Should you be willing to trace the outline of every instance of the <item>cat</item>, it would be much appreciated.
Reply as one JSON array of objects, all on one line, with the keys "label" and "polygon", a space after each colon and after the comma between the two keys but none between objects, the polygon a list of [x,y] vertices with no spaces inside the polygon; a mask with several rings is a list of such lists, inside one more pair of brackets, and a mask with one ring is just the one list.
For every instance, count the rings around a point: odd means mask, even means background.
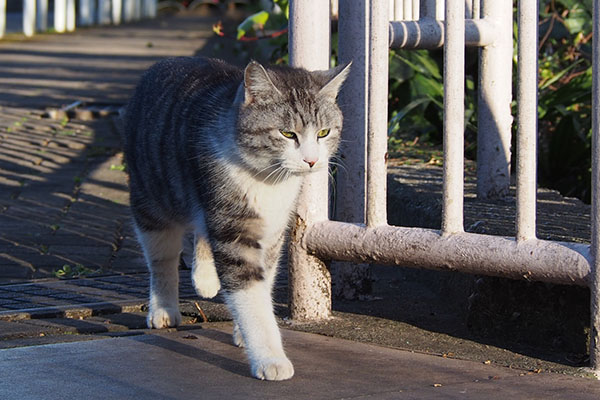
[{"label": "cat", "polygon": [[192,272],[193,285],[200,296],[211,299],[222,289],[225,302],[234,319],[233,343],[246,349],[253,377],[269,380],[290,379],[294,373],[293,366],[285,354],[273,310],[272,290],[281,249],[304,177],[313,172],[328,168],[328,160],[336,152],[340,139],[343,117],[335,99],[349,72],[350,64],[327,71],[309,72],[303,69],[281,66],[265,67],[253,60],[243,70],[219,60],[196,57],[177,57],[158,62],[143,75],[123,115],[125,134],[124,147],[130,182],[130,204],[136,233],[150,271],[150,293],[147,323],[150,328],[176,327],[182,321],[178,306],[178,269],[183,236],[187,229],[193,229],[195,239]]}]

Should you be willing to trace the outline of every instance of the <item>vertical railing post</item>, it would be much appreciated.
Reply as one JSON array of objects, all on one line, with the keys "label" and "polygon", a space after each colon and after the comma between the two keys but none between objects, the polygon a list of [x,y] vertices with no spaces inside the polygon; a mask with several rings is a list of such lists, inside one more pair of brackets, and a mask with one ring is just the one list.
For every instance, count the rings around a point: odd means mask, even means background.
[{"label": "vertical railing post", "polygon": [[54,0],[54,28],[57,33],[64,33],[66,29],[66,0]]},{"label": "vertical railing post", "polygon": [[79,3],[78,14],[79,12],[79,23],[83,26],[88,26],[94,23],[95,8],[94,10],[94,0],[80,0]]},{"label": "vertical railing post", "polygon": [[135,7],[134,0],[123,0],[123,18],[124,22],[131,22],[134,18],[134,9]]},{"label": "vertical railing post", "polygon": [[591,223],[592,233],[591,249],[592,257],[592,272],[590,292],[591,296],[591,318],[590,341],[590,362],[592,370],[600,377],[600,5],[598,0],[593,2],[593,26],[592,87],[592,219]]},{"label": "vertical railing post", "polygon": [[70,32],[74,31],[76,26],[76,11],[75,0],[67,0],[66,7],[66,24],[65,26],[67,31]]},{"label": "vertical railing post", "polygon": [[30,37],[34,35],[36,30],[36,0],[23,0],[23,32],[26,37]]},{"label": "vertical railing post", "polygon": [[493,44],[484,47],[480,50],[479,65],[478,121],[477,158],[477,194],[479,198],[500,198],[508,195],[510,186],[511,136],[512,115],[510,106],[512,98],[512,57],[513,53],[512,20],[512,0],[484,0],[482,4],[482,17],[491,19],[496,27],[496,37]]},{"label": "vertical railing post", "polygon": [[98,21],[97,21],[99,25],[109,25],[111,22],[111,0],[98,0],[97,7],[97,17]]},{"label": "vertical railing post", "polygon": [[[331,280],[329,272],[324,262],[308,254],[300,241],[307,226],[314,222],[328,219],[328,170],[322,170],[307,176],[300,194],[298,208],[289,248],[289,261],[290,315],[292,319],[301,320],[329,318],[331,311]],[[300,67],[310,70],[329,70],[330,56],[330,9],[328,0],[291,0],[290,4],[289,25],[289,43],[290,65]]]},{"label": "vertical railing post", "polygon": [[537,89],[538,33],[538,1],[520,1],[518,5],[518,70],[517,99],[518,107],[517,130],[517,201],[516,234],[517,240],[528,240],[536,237],[536,196],[537,122]]},{"label": "vertical railing post", "polygon": [[[361,223],[366,223],[367,192],[366,190],[368,97],[369,21],[370,9],[368,0],[339,0],[338,42],[338,59],[341,64],[353,63],[350,72],[339,95],[339,102],[344,115],[344,125],[340,147],[338,153],[341,166],[336,170],[335,219],[339,221]],[[330,264],[335,297],[352,298],[369,291],[370,269],[368,264],[356,264],[335,261]]]},{"label": "vertical railing post", "polygon": [[366,222],[369,227],[387,225],[386,200],[387,176],[387,115],[389,44],[389,8],[382,2],[378,0],[370,0],[369,25],[368,86],[367,133],[367,199]]},{"label": "vertical railing post", "polygon": [[6,0],[0,0],[0,37],[1,39],[4,35],[6,30]]},{"label": "vertical railing post", "polygon": [[111,10],[112,22],[114,25],[118,25],[121,23],[122,19],[122,0],[112,0],[111,5]]},{"label": "vertical railing post", "polygon": [[43,32],[47,31],[48,27],[48,0],[37,0],[36,11],[37,14],[36,19],[36,27],[38,32]]},{"label": "vertical railing post", "polygon": [[442,234],[451,234],[463,231],[464,175],[464,78],[465,30],[465,7],[464,0],[446,0],[445,11],[444,56],[444,88],[443,149],[444,153],[443,174],[443,201]]}]

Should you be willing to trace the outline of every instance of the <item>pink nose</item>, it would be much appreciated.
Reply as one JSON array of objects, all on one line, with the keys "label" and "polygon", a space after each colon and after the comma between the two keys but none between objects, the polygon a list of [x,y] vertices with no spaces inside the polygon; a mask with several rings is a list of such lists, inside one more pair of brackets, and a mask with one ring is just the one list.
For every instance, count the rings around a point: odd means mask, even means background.
[{"label": "pink nose", "polygon": [[311,169],[314,165],[315,165],[318,160],[316,160],[304,159],[303,161],[307,163]]}]

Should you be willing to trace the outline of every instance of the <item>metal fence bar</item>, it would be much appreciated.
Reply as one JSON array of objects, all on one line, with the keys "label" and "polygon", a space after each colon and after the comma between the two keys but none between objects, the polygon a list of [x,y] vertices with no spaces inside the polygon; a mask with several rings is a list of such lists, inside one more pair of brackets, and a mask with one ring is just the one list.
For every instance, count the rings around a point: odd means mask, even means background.
[{"label": "metal fence bar", "polygon": [[511,138],[512,118],[511,112],[512,90],[512,65],[513,47],[512,24],[512,0],[483,0],[483,20],[476,20],[475,23],[488,22],[493,25],[494,43],[480,49],[479,66],[477,161],[477,197],[482,198],[500,198],[508,195],[510,187]]},{"label": "metal fence bar", "polygon": [[54,0],[54,28],[57,33],[62,33],[66,31],[66,0]]},{"label": "metal fence bar", "polygon": [[371,227],[387,224],[386,206],[387,174],[387,108],[388,86],[389,41],[389,20],[388,9],[378,0],[370,0],[369,31],[368,80],[368,110],[367,123],[368,127],[367,160],[367,225]]},{"label": "metal fence bar", "polygon": [[79,5],[78,11],[79,15],[79,22],[81,26],[89,26],[93,24],[95,17],[95,13],[94,0],[80,0]]},{"label": "metal fence bar", "polygon": [[[289,284],[290,314],[293,319],[297,320],[329,318],[331,311],[331,278],[326,265],[320,260],[309,255],[303,247],[301,241],[305,228],[315,222],[327,219],[328,189],[328,174],[326,169],[309,175],[306,179],[298,201],[299,205],[289,248],[289,259],[288,264],[290,280]],[[290,4],[289,25],[289,44],[290,64],[297,67],[303,67],[309,70],[324,70],[329,68],[330,56],[330,33],[329,0],[292,0]]]},{"label": "metal fence bar", "polygon": [[0,0],[0,39],[4,36],[6,29],[6,0]]},{"label": "metal fence bar", "polygon": [[111,0],[98,0],[97,5],[97,23],[100,25],[109,25],[111,22]]},{"label": "metal fence bar", "polygon": [[592,59],[593,63],[592,111],[592,218],[591,222],[592,234],[591,246],[592,260],[592,275],[590,288],[591,308],[590,351],[590,361],[591,367],[600,377],[600,1],[594,1],[593,8],[593,54]]},{"label": "metal fence bar", "polygon": [[445,12],[444,53],[444,88],[443,149],[444,153],[443,180],[442,232],[446,235],[463,231],[464,174],[464,85],[465,21],[465,7],[464,0],[446,0]]},{"label": "metal fence bar", "polygon": [[344,115],[344,123],[342,136],[343,140],[340,145],[339,156],[342,165],[337,171],[335,201],[335,219],[350,222],[365,222],[366,198],[366,172],[367,148],[366,143],[367,133],[368,67],[368,20],[369,10],[367,0],[340,0],[339,2],[338,43],[339,63],[344,64],[353,61],[349,75],[339,96],[339,102]]},{"label": "metal fence bar", "polygon": [[112,23],[116,25],[120,24],[122,20],[122,0],[112,0],[111,6],[112,15],[111,13],[112,19]]},{"label": "metal fence bar", "polygon": [[70,32],[74,31],[76,26],[76,11],[75,0],[67,0],[66,7],[66,29],[69,33]]},{"label": "metal fence bar", "polygon": [[516,236],[519,241],[531,239],[536,237],[536,168],[537,148],[536,144],[537,130],[537,90],[538,30],[538,1],[519,1],[518,6],[518,91],[517,99],[518,105],[517,134],[517,201]]},{"label": "metal fence bar", "polygon": [[454,271],[536,281],[587,286],[590,279],[589,246],[583,244],[537,240],[519,243],[513,238],[463,232],[450,235],[443,235],[438,230],[389,226],[370,228],[360,224],[352,224],[333,221],[321,221],[308,228],[304,240],[309,252],[324,260],[340,260],[358,262],[367,262],[430,269]]},{"label": "metal fence bar", "polygon": [[23,25],[22,23],[23,28],[23,32],[26,37],[30,37],[34,35],[36,30],[36,0],[23,0],[23,12],[22,17]]},{"label": "metal fence bar", "polygon": [[[406,49],[432,49],[441,48],[444,44],[444,25],[443,21],[426,16],[417,21],[390,21],[390,48],[395,49],[403,48]],[[479,47],[491,45],[495,43],[496,35],[496,26],[489,20],[473,20],[469,19],[465,21],[465,45],[468,47]]]},{"label": "metal fence bar", "polygon": [[39,32],[45,32],[48,28],[48,0],[37,0],[36,19],[36,30]]},{"label": "metal fence bar", "polygon": [[412,4],[412,0],[403,0],[403,20],[412,20],[413,18]]}]

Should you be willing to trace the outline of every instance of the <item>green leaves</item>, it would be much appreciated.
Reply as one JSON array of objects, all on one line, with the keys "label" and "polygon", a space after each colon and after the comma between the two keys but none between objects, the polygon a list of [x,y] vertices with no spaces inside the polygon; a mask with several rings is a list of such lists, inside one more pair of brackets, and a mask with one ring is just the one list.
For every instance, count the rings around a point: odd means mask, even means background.
[{"label": "green leaves", "polygon": [[263,30],[264,26],[268,20],[270,15],[267,11],[260,11],[254,14],[253,14],[246,18],[243,22],[238,25],[237,30],[237,39],[239,40],[243,37],[249,32],[259,30]]}]

